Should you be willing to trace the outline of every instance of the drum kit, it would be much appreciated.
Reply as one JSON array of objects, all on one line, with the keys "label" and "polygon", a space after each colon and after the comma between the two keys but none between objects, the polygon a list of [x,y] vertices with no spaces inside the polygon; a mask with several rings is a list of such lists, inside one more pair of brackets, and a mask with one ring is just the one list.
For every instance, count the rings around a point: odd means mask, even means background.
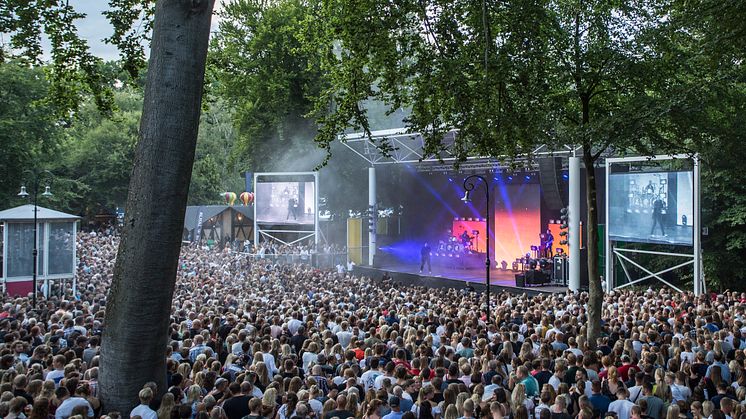
[{"label": "drum kit", "polygon": [[472,252],[473,242],[472,238],[462,243],[458,237],[452,236],[444,240],[439,240],[438,251],[445,253],[455,253]]}]

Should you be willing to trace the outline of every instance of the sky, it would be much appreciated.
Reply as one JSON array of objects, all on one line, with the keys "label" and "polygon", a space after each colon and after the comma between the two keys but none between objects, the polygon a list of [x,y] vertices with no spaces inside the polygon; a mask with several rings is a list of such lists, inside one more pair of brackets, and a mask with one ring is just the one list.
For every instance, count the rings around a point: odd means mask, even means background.
[{"label": "sky", "polygon": [[[105,60],[115,60],[119,58],[119,54],[117,48],[102,41],[113,33],[113,28],[102,12],[108,9],[108,1],[102,0],[70,0],[70,4],[74,6],[76,10],[86,14],[86,18],[78,21],[77,25],[80,36],[87,41],[92,53],[93,54]],[[217,18],[213,16],[213,31],[217,29]],[[221,7],[221,1],[216,1],[216,10]]]},{"label": "sky", "polygon": [[87,41],[92,53],[96,56],[108,61],[118,59],[119,56],[117,48],[102,41],[113,33],[113,28],[102,12],[108,9],[108,1],[96,0],[70,0],[70,4],[74,6],[77,10],[88,15],[85,19],[77,21],[77,25],[80,36]]}]

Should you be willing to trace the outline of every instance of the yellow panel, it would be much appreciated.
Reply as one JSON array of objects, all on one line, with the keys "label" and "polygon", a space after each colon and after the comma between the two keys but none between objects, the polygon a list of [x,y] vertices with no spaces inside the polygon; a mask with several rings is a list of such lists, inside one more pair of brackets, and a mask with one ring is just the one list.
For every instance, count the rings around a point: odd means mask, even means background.
[{"label": "yellow panel", "polygon": [[347,246],[349,259],[359,266],[363,263],[363,254],[362,231],[362,218],[348,218],[347,223]]}]

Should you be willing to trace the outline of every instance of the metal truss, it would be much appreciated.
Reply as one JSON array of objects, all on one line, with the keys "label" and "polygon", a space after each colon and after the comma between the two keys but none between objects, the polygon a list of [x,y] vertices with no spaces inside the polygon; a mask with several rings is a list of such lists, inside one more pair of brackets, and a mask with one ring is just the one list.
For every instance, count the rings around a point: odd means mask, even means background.
[{"label": "metal truss", "polygon": [[[362,132],[338,135],[338,138],[347,148],[367,162],[370,166],[390,164],[412,164],[417,166],[418,170],[435,172],[452,170],[452,165],[445,165],[441,163],[456,163],[457,157],[449,151],[455,142],[458,131],[452,130],[445,134],[442,140],[444,148],[444,156],[426,155],[422,152],[426,142],[421,134],[409,132],[404,128],[371,131],[370,136]],[[482,156],[472,156],[459,163],[459,170],[468,171],[482,171],[503,168],[509,166],[501,162],[508,159]],[[558,149],[553,149],[546,145],[542,145],[517,160],[518,166],[522,161],[524,166],[533,167],[534,159],[544,157],[566,157],[572,155],[576,148],[569,146],[564,146]]]},{"label": "metal truss", "polygon": [[[659,276],[665,273],[676,270],[695,263],[695,256],[692,254],[685,254],[665,252],[649,251],[634,249],[613,248],[611,252],[617,257],[628,282],[617,286],[615,289],[619,289],[636,284],[651,278],[655,278],[678,292],[683,292],[682,290]],[[655,272],[651,271],[635,261],[623,253],[632,253],[679,257],[689,259],[677,265]],[[646,273],[648,275],[635,279],[632,278],[627,268],[626,262]]]}]

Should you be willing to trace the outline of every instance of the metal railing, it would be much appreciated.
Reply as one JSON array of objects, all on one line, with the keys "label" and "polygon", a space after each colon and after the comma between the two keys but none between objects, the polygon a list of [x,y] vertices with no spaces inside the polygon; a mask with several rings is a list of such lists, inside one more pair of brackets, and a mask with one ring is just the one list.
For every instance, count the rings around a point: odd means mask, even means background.
[{"label": "metal railing", "polygon": [[265,261],[270,263],[287,264],[308,264],[317,268],[324,269],[332,269],[339,265],[346,266],[348,259],[347,253],[316,253],[304,254],[300,253],[292,254],[270,254],[268,253],[263,255],[259,254],[242,253],[251,260],[258,262]]}]

